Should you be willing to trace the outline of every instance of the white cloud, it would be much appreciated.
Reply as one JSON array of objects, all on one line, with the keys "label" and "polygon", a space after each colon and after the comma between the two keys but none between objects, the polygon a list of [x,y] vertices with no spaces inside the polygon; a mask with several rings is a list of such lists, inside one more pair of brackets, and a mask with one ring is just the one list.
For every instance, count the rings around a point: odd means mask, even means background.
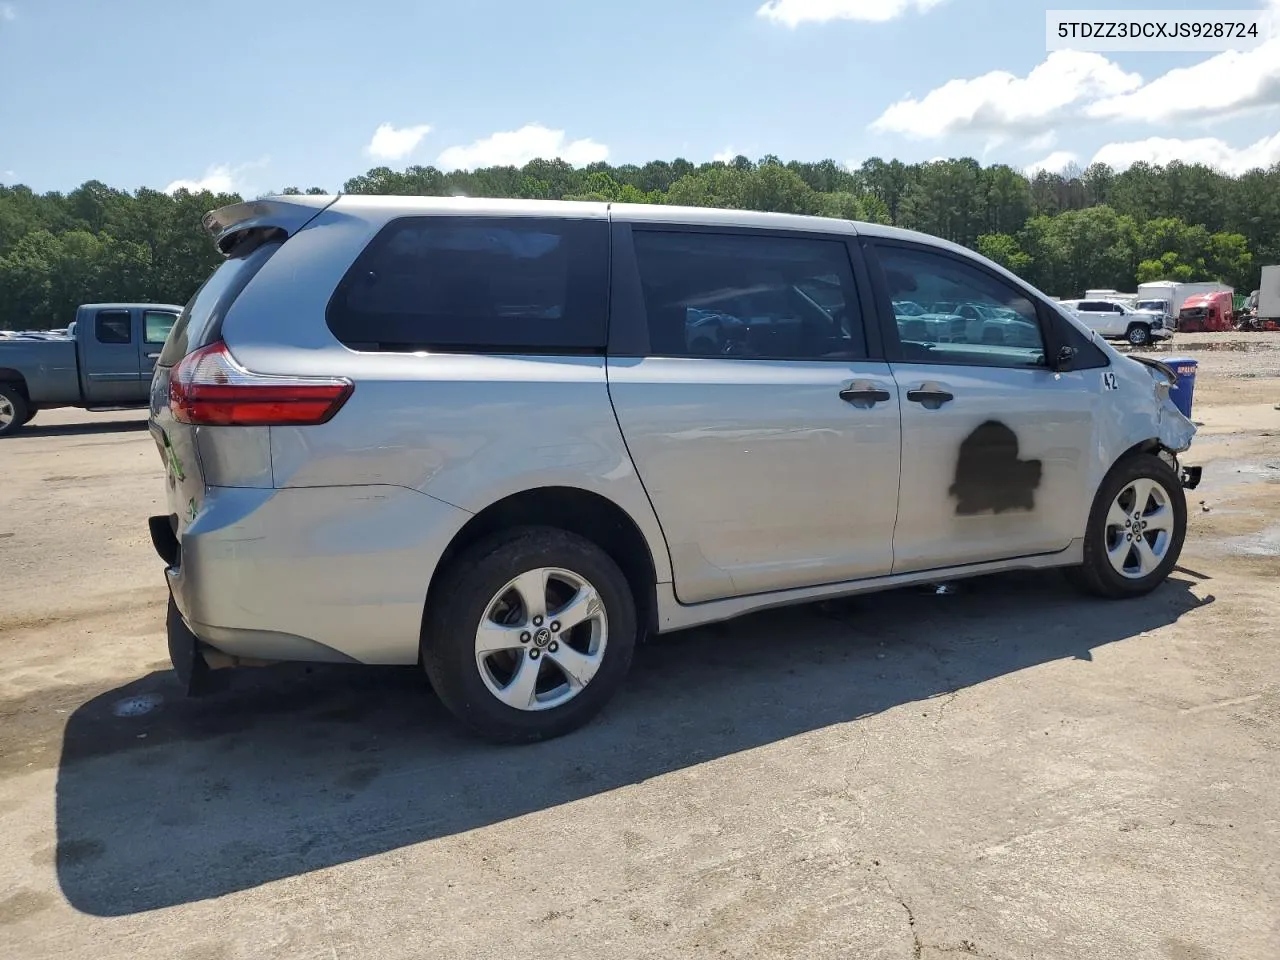
[{"label": "white cloud", "polygon": [[376,159],[391,161],[401,160],[411,154],[432,129],[430,125],[418,125],[401,128],[396,128],[390,123],[382,123],[376,129],[370,142],[364,149],[367,154]]},{"label": "white cloud", "polygon": [[1141,87],[1142,77],[1125,71],[1098,53],[1069,50],[1054,51],[1024,78],[1004,71],[993,71],[971,79],[954,79],[918,99],[909,97],[893,104],[871,125],[874,131],[899,133],[915,139],[938,139],[963,131],[978,131],[1000,136],[1031,133],[1052,126],[1079,109],[1080,104],[1102,97],[1121,94]]},{"label": "white cloud", "polygon": [[1243,112],[1280,104],[1280,37],[1276,37],[1254,49],[1247,51],[1225,51],[1193,65],[1169,71],[1137,89],[1108,96],[1090,105],[1085,112],[1089,118],[1133,122],[1161,123],[1225,118]]},{"label": "white cloud", "polygon": [[757,16],[794,28],[805,22],[821,23],[836,20],[853,20],[883,22],[898,18],[914,8],[923,13],[944,0],[767,0],[757,11]]},{"label": "white cloud", "polygon": [[735,148],[730,146],[712,156],[713,162],[726,163],[730,163],[741,153]]},{"label": "white cloud", "polygon": [[522,166],[535,159],[562,159],[574,166],[582,166],[607,159],[609,152],[608,147],[589,139],[567,141],[563,130],[552,130],[533,122],[515,131],[498,132],[467,145],[450,147],[440,154],[437,163],[443,170],[464,169],[492,166]]},{"label": "white cloud", "polygon": [[1154,137],[1138,141],[1118,142],[1105,145],[1095,155],[1092,161],[1105,163],[1117,170],[1122,170],[1141,160],[1163,166],[1177,159],[1189,164],[1198,163],[1214,167],[1228,174],[1238,175],[1257,167],[1265,168],[1280,161],[1280,132],[1241,148],[1233,147],[1221,139],[1211,137],[1184,139]]},{"label": "white cloud", "polygon": [[1030,152],[1036,152],[1048,149],[1054,146],[1057,141],[1057,135],[1055,130],[1050,130],[1033,138],[1024,144],[1025,149]]},{"label": "white cloud", "polygon": [[1039,172],[1044,171],[1051,173],[1060,173],[1069,165],[1078,161],[1078,157],[1073,152],[1060,150],[1053,152],[1041,160],[1024,166],[1024,173],[1029,177],[1035,177]]},{"label": "white cloud", "polygon": [[17,9],[12,3],[0,3],[0,21],[13,21],[17,19]]},{"label": "white cloud", "polygon": [[243,179],[243,175],[252,169],[265,167],[270,161],[268,157],[234,166],[225,164],[210,165],[203,177],[196,179],[179,179],[171,182],[163,188],[163,192],[171,194],[182,189],[194,192],[208,190],[215,193],[237,193],[244,197],[255,192]]}]

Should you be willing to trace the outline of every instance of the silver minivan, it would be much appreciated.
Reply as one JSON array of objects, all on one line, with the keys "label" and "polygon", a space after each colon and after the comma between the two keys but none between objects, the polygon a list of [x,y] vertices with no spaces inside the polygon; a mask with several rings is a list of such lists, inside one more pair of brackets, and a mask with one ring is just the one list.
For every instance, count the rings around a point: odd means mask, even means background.
[{"label": "silver minivan", "polygon": [[[644,205],[344,195],[280,197],[237,204],[208,214],[205,223],[225,259],[186,306],[164,347],[152,386],[150,426],[166,468],[169,513],[150,522],[170,589],[169,650],[178,675],[192,693],[207,689],[214,669],[282,660],[421,665],[442,701],[474,732],[501,741],[555,737],[587,721],[620,688],[640,638],[788,604],[1018,568],[1067,568],[1077,583],[1102,597],[1135,597],[1157,588],[1177,561],[1186,529],[1184,490],[1199,474],[1177,462],[1196,430],[1168,398],[1173,372],[1158,362],[1121,356],[1053,301],[992,262],[954,244],[900,229],[823,218]],[[895,303],[980,304],[974,316],[897,314]]]}]

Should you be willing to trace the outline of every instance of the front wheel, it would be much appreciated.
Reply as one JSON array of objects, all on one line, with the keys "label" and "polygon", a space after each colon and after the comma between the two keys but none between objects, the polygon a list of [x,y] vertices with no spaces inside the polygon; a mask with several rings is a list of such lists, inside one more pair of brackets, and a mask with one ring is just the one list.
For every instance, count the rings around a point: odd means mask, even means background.
[{"label": "front wheel", "polygon": [[473,545],[455,560],[434,589],[425,620],[421,651],[424,669],[445,706],[466,726],[483,737],[498,742],[529,742],[566,734],[590,720],[618,690],[629,668],[638,632],[635,603],[627,579],[612,558],[594,543],[560,528],[528,527],[502,533]]},{"label": "front wheel", "polygon": [[1176,564],[1185,539],[1187,516],[1185,496],[1175,471],[1156,455],[1135,453],[1119,462],[1103,481],[1093,502],[1084,544],[1084,563],[1073,571],[1073,580],[1090,593],[1109,598],[1124,598],[1145,595],[1162,583]]},{"label": "front wheel", "polygon": [[1129,327],[1126,336],[1127,341],[1134,346],[1143,346],[1149,343],[1151,338],[1149,327],[1143,324],[1134,324]]}]

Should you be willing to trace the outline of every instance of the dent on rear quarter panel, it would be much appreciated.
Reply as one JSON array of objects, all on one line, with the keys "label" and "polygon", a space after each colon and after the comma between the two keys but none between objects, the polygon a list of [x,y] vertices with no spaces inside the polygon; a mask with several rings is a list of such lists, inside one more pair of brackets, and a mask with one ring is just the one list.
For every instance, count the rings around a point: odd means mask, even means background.
[{"label": "dent on rear quarter panel", "polygon": [[357,383],[351,398],[333,421],[317,427],[272,428],[272,456],[276,484],[284,488],[345,484],[390,484],[415,489],[474,514],[512,494],[539,487],[560,486],[587,490],[611,500],[632,517],[649,543],[660,582],[670,579],[669,560],[661,531],[632,464],[611,407],[602,357],[509,357],[439,354],[435,355],[363,354],[350,356],[343,371]]},{"label": "dent on rear quarter panel", "polygon": [[196,428],[196,445],[204,480],[210,486],[271,488],[272,476],[269,427],[209,427]]}]

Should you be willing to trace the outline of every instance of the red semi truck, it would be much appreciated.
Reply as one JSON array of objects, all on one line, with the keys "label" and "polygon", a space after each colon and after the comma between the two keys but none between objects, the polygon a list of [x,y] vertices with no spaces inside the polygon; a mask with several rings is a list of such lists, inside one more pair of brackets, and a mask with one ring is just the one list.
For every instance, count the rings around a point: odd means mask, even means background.
[{"label": "red semi truck", "polygon": [[1233,294],[1229,291],[1219,291],[1191,296],[1183,304],[1179,312],[1177,324],[1177,332],[1207,332],[1228,331],[1233,328]]}]

